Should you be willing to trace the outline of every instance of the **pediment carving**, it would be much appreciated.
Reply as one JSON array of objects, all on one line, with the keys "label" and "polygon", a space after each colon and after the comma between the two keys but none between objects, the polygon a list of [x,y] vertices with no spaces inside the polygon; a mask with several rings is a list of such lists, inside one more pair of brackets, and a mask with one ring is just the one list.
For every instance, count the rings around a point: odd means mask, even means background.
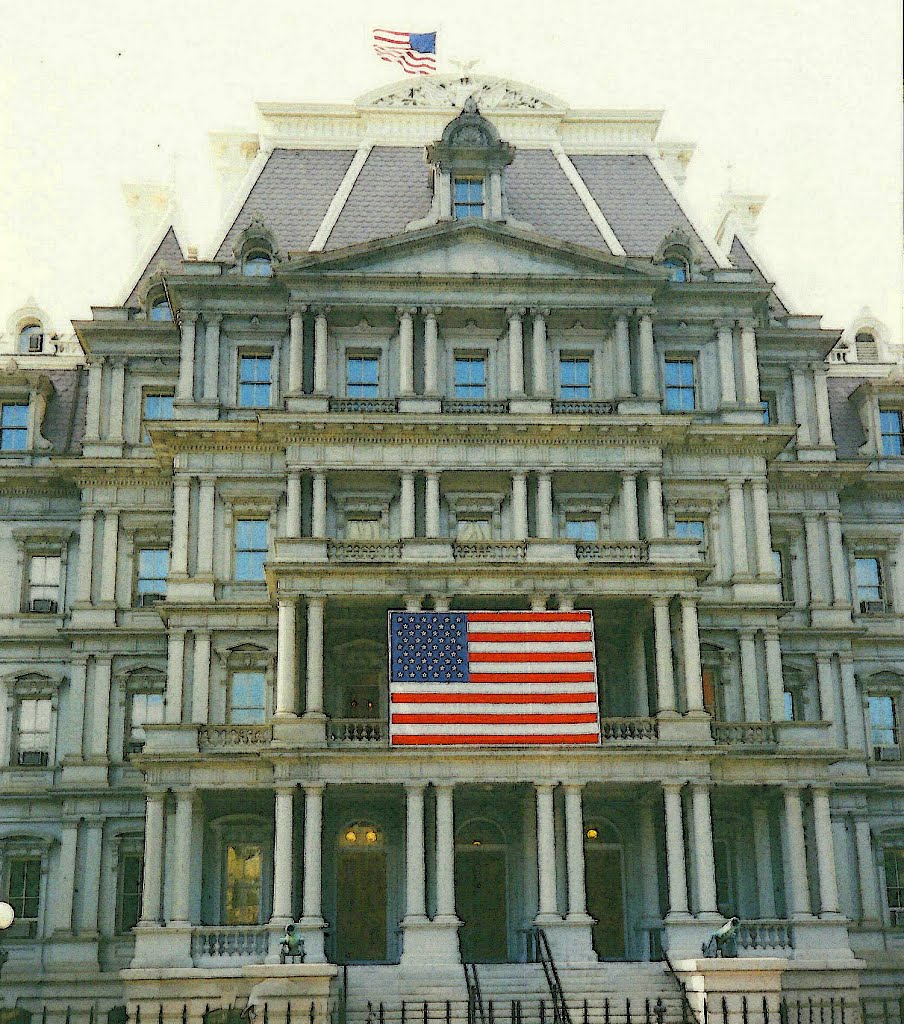
[{"label": "pediment carving", "polygon": [[523,84],[496,77],[463,75],[459,76],[433,76],[417,83],[400,82],[386,90],[368,94],[358,100],[357,106],[383,108],[419,108],[436,110],[459,109],[471,98],[482,111],[528,111],[565,109],[566,105],[555,97],[535,90]]}]

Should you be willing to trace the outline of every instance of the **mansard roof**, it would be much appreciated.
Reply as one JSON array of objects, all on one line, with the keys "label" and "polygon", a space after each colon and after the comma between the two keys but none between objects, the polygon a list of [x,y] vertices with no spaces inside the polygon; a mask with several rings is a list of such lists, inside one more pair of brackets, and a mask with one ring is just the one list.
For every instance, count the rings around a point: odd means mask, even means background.
[{"label": "mansard roof", "polygon": [[144,268],[140,273],[123,306],[133,306],[139,304],[142,292],[146,284],[161,267],[166,266],[173,270],[177,269],[178,265],[186,257],[172,225],[166,228],[162,238]]}]

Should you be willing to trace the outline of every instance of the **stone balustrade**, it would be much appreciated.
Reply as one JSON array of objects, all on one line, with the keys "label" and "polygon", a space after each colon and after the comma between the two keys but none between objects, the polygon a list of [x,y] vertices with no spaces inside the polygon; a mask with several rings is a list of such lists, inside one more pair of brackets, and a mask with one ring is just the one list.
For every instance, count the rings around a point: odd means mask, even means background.
[{"label": "stone balustrade", "polygon": [[508,412],[509,404],[508,400],[462,399],[443,399],[442,404],[442,412],[450,414],[499,414]]},{"label": "stone balustrade", "polygon": [[551,409],[554,414],[565,414],[587,416],[613,415],[617,410],[616,404],[612,402],[588,400],[552,400]]},{"label": "stone balustrade", "polygon": [[268,951],[268,932],[265,926],[236,926],[198,927],[192,929],[191,944],[191,955],[194,966],[227,966],[231,963],[262,962]]},{"label": "stone balustrade", "polygon": [[402,556],[403,541],[335,541],[329,540],[327,546],[327,555],[330,560],[352,562],[374,562],[399,560]]},{"label": "stone balustrade", "polygon": [[778,742],[778,734],[775,722],[712,722],[712,736],[716,743],[741,744],[774,744]]},{"label": "stone balustrade", "polygon": [[253,748],[266,746],[272,740],[272,729],[269,725],[249,724],[225,724],[201,726],[198,733],[199,749],[203,751],[218,750],[233,750],[243,748]]},{"label": "stone balustrade", "polygon": [[398,411],[398,399],[365,398],[329,398],[329,411],[336,413],[394,413]]},{"label": "stone balustrade", "polygon": [[756,951],[758,956],[764,952],[781,955],[793,948],[792,933],[787,921],[778,919],[760,919],[756,920],[742,920],[738,926],[737,943],[739,952]]},{"label": "stone balustrade", "polygon": [[330,720],[328,731],[328,740],[330,745],[348,746],[385,745],[388,738],[387,725],[383,720],[350,718],[334,718]]},{"label": "stone balustrade", "polygon": [[648,560],[648,545],[642,542],[623,543],[619,542],[591,542],[584,541],[575,543],[575,554],[578,559],[588,561],[614,563],[641,563]]},{"label": "stone balustrade", "polygon": [[621,717],[619,718],[604,718],[600,720],[601,736],[603,741],[616,740],[654,740],[658,738],[658,724],[656,719],[644,717]]}]

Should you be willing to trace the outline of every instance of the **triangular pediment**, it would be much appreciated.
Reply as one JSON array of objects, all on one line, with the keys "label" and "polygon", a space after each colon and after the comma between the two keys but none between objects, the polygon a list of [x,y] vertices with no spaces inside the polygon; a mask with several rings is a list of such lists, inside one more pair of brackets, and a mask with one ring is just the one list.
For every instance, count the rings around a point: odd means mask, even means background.
[{"label": "triangular pediment", "polygon": [[587,278],[618,276],[659,279],[665,276],[663,271],[641,261],[609,255],[588,247],[551,239],[521,228],[476,220],[447,223],[323,253],[293,254],[284,271],[289,274],[362,273],[385,275],[436,277],[482,275]]}]

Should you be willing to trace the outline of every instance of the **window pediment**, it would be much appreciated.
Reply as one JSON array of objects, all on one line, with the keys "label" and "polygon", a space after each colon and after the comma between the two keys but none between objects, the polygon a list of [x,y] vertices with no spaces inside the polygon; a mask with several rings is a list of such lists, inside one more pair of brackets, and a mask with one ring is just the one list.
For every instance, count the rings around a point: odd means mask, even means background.
[{"label": "window pediment", "polygon": [[54,697],[63,684],[63,678],[59,676],[52,676],[39,673],[14,673],[4,677],[9,690],[16,698],[31,697]]}]

